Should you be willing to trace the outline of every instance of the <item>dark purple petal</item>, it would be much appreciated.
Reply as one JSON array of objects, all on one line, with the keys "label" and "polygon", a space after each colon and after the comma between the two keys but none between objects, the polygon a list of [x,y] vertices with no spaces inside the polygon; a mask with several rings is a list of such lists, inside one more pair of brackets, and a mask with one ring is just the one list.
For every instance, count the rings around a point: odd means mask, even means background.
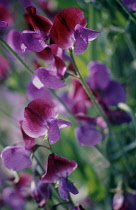
[{"label": "dark purple petal", "polygon": [[22,133],[25,145],[25,148],[29,150],[33,148],[35,146],[36,142],[37,141],[33,138],[27,135],[22,128],[22,125],[23,121],[20,121],[19,124],[20,124],[20,128]]},{"label": "dark purple petal", "polygon": [[45,183],[40,180],[41,181],[39,181],[36,183],[34,183],[34,186],[32,185],[34,188],[33,190],[32,188],[32,195],[34,198],[39,207],[43,207],[46,203],[50,197],[51,195],[50,187],[48,183]]},{"label": "dark purple petal", "polygon": [[88,41],[92,41],[97,38],[100,32],[96,31],[86,28],[82,27],[81,25],[77,24],[75,27],[75,33],[74,31],[75,41],[76,39],[74,46],[74,51],[76,56],[77,54],[77,56],[86,50],[86,49],[88,45]]},{"label": "dark purple petal", "polygon": [[85,145],[88,146],[93,146],[99,143],[102,139],[102,135],[99,131],[94,128],[93,128],[89,125],[84,125],[77,127],[75,130],[75,134],[78,141],[81,146]]},{"label": "dark purple petal", "polygon": [[67,200],[68,198],[69,192],[70,192],[74,194],[78,194],[78,190],[76,188],[73,184],[73,183],[70,182],[65,179],[66,178],[61,177],[60,180],[60,185],[58,189],[60,197],[64,200]]},{"label": "dark purple petal", "polygon": [[52,99],[53,96],[52,95],[45,87],[38,88],[34,86],[32,82],[30,82],[27,86],[27,95],[30,100],[39,99],[37,98],[42,98],[46,97],[47,98]]},{"label": "dark purple petal", "polygon": [[113,106],[119,104],[117,103],[123,102],[123,104],[126,100],[126,93],[124,87],[119,83],[115,81],[110,81],[110,82],[107,87],[104,91],[103,99],[109,106]]},{"label": "dark purple petal", "polygon": [[86,20],[84,17],[84,14],[80,9],[76,8],[67,8],[65,9],[64,9],[59,13],[55,16],[53,26],[51,29],[50,34],[51,38],[54,42],[56,44],[61,48],[63,49],[67,49],[71,47],[74,43],[74,30],[76,25],[79,24],[83,26],[83,27],[86,26],[87,21]]},{"label": "dark purple petal", "polygon": [[22,170],[29,167],[32,163],[30,158],[31,152],[30,150],[26,150],[25,147],[21,146],[9,146],[7,147],[2,151],[1,156],[3,162],[6,167],[11,170],[15,171]]},{"label": "dark purple petal", "polygon": [[68,127],[73,125],[69,122],[65,120],[60,119],[56,119],[56,123],[57,121],[58,126],[60,129],[63,128]]},{"label": "dark purple petal", "polygon": [[51,71],[41,67],[37,69],[34,73],[32,77],[32,81],[34,85],[38,88],[39,87],[39,83],[41,82],[40,86],[41,85],[42,85],[48,88],[54,89],[58,89],[63,87],[67,85],[59,79],[56,75],[52,75],[55,73]]},{"label": "dark purple petal", "polygon": [[59,156],[53,153],[51,154],[50,154],[48,158],[48,162],[46,166],[46,173],[42,176],[42,180],[46,182],[53,183],[57,182],[58,180],[59,182],[60,177],[64,177],[65,178],[76,169],[77,165],[78,164],[74,161],[71,161],[65,158]]},{"label": "dark purple petal", "polygon": [[9,24],[5,21],[0,21],[0,28],[6,28],[8,25]]},{"label": "dark purple petal", "polygon": [[86,210],[80,205],[76,207],[71,210]]},{"label": "dark purple petal", "polygon": [[56,143],[60,138],[60,133],[58,125],[55,119],[51,118],[53,119],[49,119],[47,123],[49,128],[48,131],[49,143],[52,144]]},{"label": "dark purple petal", "polygon": [[68,190],[66,190],[61,184],[58,188],[59,196],[60,194],[61,199],[66,200],[69,198],[69,194]]},{"label": "dark purple petal", "polygon": [[74,194],[78,194],[78,190],[76,188],[73,184],[73,183],[69,181],[65,178],[61,177],[60,180],[60,185],[65,189],[70,192]]},{"label": "dark purple petal", "polygon": [[136,11],[136,1],[134,0],[121,0],[129,10],[134,11]]},{"label": "dark purple petal", "polygon": [[23,42],[26,47],[30,50],[35,52],[39,52],[43,50],[43,49],[47,47],[47,45],[41,35],[42,34],[33,31],[29,31],[25,30],[21,35],[22,42]]},{"label": "dark purple petal", "polygon": [[118,125],[125,123],[128,123],[132,120],[129,114],[125,112],[119,110],[115,110],[113,111],[109,111],[109,113],[107,113],[108,118],[111,122],[112,123]]},{"label": "dark purple petal", "polygon": [[47,18],[43,16],[36,14],[36,8],[32,6],[30,6],[26,8],[28,14],[25,15],[26,20],[31,27],[32,27],[34,31],[39,31],[40,29],[40,31],[44,36],[48,35],[52,26],[52,22]]},{"label": "dark purple petal", "polygon": [[89,63],[88,67],[90,72],[89,75],[88,83],[91,89],[95,90],[99,89],[97,90],[104,90],[108,85],[110,81],[110,77],[109,70],[104,64],[98,61],[93,61]]}]

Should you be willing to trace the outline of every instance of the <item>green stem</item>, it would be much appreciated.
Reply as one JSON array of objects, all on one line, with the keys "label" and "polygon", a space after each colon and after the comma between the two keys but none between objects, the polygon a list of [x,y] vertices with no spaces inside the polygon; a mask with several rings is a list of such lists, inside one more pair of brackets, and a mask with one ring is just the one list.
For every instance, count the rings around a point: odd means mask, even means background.
[{"label": "green stem", "polygon": [[128,47],[133,58],[134,59],[136,59],[136,51],[134,45],[132,41],[129,33],[125,33],[125,36]]},{"label": "green stem", "polygon": [[29,67],[18,55],[5,41],[0,37],[0,41],[4,48],[5,46],[10,52],[22,65],[31,73],[33,73],[33,72]]},{"label": "green stem", "polygon": [[109,123],[103,111],[99,105],[92,92],[85,81],[84,80],[76,64],[73,53],[72,49],[68,50],[70,51],[70,55],[73,63],[77,72],[79,76],[80,81],[83,86],[83,87],[85,90],[88,96],[93,103],[95,107],[97,114],[103,117],[103,118],[106,122],[108,126],[109,124]]},{"label": "green stem", "polygon": [[136,22],[136,18],[135,15],[132,14],[127,8],[122,1],[118,0],[116,0],[120,5],[129,17],[131,17],[131,19],[135,22]]},{"label": "green stem", "polygon": [[[93,4],[89,3],[88,8],[88,27],[94,29],[92,30],[96,30],[96,24],[97,26],[96,20],[97,16],[96,14],[96,10]],[[88,47],[91,49],[88,50],[89,56],[90,57],[91,55],[91,59],[89,57],[89,60],[93,60],[97,60],[97,56],[96,47],[97,39],[92,42],[91,43]]]}]

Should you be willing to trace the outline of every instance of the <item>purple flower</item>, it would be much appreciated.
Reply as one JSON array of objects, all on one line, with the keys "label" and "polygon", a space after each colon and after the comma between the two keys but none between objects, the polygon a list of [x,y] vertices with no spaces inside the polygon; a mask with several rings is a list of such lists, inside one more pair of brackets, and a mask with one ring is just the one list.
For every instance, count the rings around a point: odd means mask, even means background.
[{"label": "purple flower", "polygon": [[95,39],[99,34],[99,32],[88,29],[85,28],[85,27],[87,23],[86,19],[84,18],[84,14],[80,9],[76,8],[67,8],[65,9],[64,9],[59,13],[55,16],[53,25],[51,29],[50,34],[51,38],[54,42],[56,44],[61,48],[64,49],[68,49],[74,46],[74,51],[76,55],[78,55],[85,51],[88,45],[88,41],[91,41]]},{"label": "purple flower", "polygon": [[39,52],[41,51],[48,46],[45,42],[43,37],[42,37],[40,33],[34,31],[30,31],[26,30],[22,32],[21,35],[21,39],[26,48],[27,48],[32,51],[35,52]]},{"label": "purple flower", "polygon": [[3,192],[3,199],[6,204],[13,210],[24,210],[25,201],[18,191],[16,191],[16,190],[9,187],[8,187],[4,189]]},{"label": "purple flower", "polygon": [[72,210],[86,210],[80,205],[78,206],[73,208]]},{"label": "purple flower", "polygon": [[81,115],[82,116],[78,115],[80,116],[77,115],[77,119],[84,124],[81,124],[83,125],[77,127],[75,130],[75,134],[78,141],[81,146],[85,145],[88,146],[93,146],[99,143],[102,139],[102,135],[100,131],[95,128],[97,122],[97,118],[92,118],[87,116]]},{"label": "purple flower", "polygon": [[122,0],[122,1],[128,9],[132,11],[136,11],[136,1],[134,0]]},{"label": "purple flower", "polygon": [[125,103],[126,99],[126,94],[125,90],[123,86],[121,86],[121,84],[115,81],[113,81],[111,80],[106,88],[103,93],[103,99],[108,105],[109,106],[114,106],[121,102],[124,103]]},{"label": "purple flower", "polygon": [[27,85],[27,91],[26,89],[27,96],[29,100],[32,100],[45,97],[51,99],[52,99],[53,96],[52,95],[49,91],[49,90],[44,87],[38,88],[35,86],[34,86],[32,82],[28,82],[30,83]]},{"label": "purple flower", "polygon": [[129,193],[119,194],[119,193],[114,195],[113,200],[113,210],[135,210],[136,208],[135,209],[136,205],[136,192],[132,192],[134,193]]},{"label": "purple flower", "polygon": [[18,52],[29,52],[29,51],[25,45],[24,44],[21,37],[22,33],[22,32],[12,29],[13,30],[10,30],[9,34],[8,32],[7,41],[8,43],[12,49]]},{"label": "purple flower", "polygon": [[49,70],[45,68],[39,67],[41,68],[39,68],[33,73],[32,78],[32,82],[36,88],[37,87],[39,90],[41,87],[45,87],[44,86],[51,89],[58,89],[63,87],[67,85],[62,81],[60,79],[56,74],[54,71]]},{"label": "purple flower", "polygon": [[32,150],[26,150],[24,146],[9,146],[7,147],[2,151],[1,156],[3,163],[7,168],[14,171],[23,170],[24,168],[28,168],[32,163],[30,157],[32,152],[30,151]]},{"label": "purple flower", "polygon": [[0,21],[0,28],[6,28],[8,25],[9,24],[5,21]]},{"label": "purple flower", "polygon": [[89,71],[88,82],[89,87],[93,90],[104,90],[108,85],[110,81],[110,77],[109,70],[104,64],[98,61],[93,61],[88,64]]},{"label": "purple flower", "polygon": [[36,181],[33,181],[32,184],[32,195],[36,202],[38,206],[39,207],[43,207],[47,202],[50,199],[51,195],[51,190],[49,184],[44,182],[40,180]]},{"label": "purple flower", "polygon": [[50,69],[55,72],[56,75],[61,79],[63,79],[64,75],[66,71],[66,65],[63,58],[63,50],[55,44],[51,44],[51,45],[45,48],[45,49],[38,53],[37,54],[40,58],[47,62],[48,62],[49,66]]},{"label": "purple flower", "polygon": [[59,129],[62,128],[69,126],[71,126],[71,123],[67,121],[60,119],[58,119],[56,118],[58,113],[57,113],[55,104],[49,99],[47,98],[39,98],[41,99],[37,99],[29,103],[27,107],[25,109],[24,115],[24,119],[22,123],[22,127],[25,133],[29,136],[33,138],[37,138],[41,136],[46,135],[48,132],[49,142],[50,144],[54,144],[55,143],[59,140],[60,136],[60,132]]},{"label": "purple flower", "polygon": [[[62,96],[62,100],[65,101],[65,102],[73,114],[77,114],[82,113],[86,114],[87,108],[88,107],[92,105],[92,104],[82,85],[79,80],[75,79],[71,82],[70,88],[68,93],[64,93]],[[84,100],[84,104],[83,102]]]},{"label": "purple flower", "polygon": [[17,146],[9,146],[7,147],[2,151],[1,156],[3,162],[5,166],[11,170],[15,171],[22,170],[25,168],[27,168],[32,165],[31,156],[33,147],[37,144],[36,143],[35,139],[27,135],[24,131],[22,127],[22,125],[23,121],[20,121],[20,128],[23,136],[24,144],[25,145]]},{"label": "purple flower", "polygon": [[47,183],[56,183],[59,185],[58,190],[60,196],[63,200],[67,200],[68,198],[69,192],[74,193],[72,194],[77,194],[78,192],[78,191],[75,187],[67,178],[70,173],[76,169],[77,165],[78,164],[74,161],[71,161],[65,158],[59,156],[53,153],[51,154],[50,154],[48,158],[48,162],[46,168],[46,173],[42,176],[42,180]]}]

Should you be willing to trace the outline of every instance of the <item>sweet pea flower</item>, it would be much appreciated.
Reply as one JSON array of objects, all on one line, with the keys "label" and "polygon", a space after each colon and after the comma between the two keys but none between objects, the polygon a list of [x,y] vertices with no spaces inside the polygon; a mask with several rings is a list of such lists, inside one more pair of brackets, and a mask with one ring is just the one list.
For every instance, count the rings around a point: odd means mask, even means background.
[{"label": "sweet pea flower", "polygon": [[8,187],[3,190],[3,194],[2,198],[3,196],[3,201],[13,210],[24,210],[25,208],[25,201],[23,197],[21,196],[19,192],[14,189],[13,189],[9,187]]},{"label": "sweet pea flower", "polygon": [[32,181],[31,186],[31,192],[32,196],[35,200],[38,206],[39,207],[43,207],[47,202],[49,200],[51,196],[51,190],[49,184],[42,181],[42,180],[38,180],[36,181]]},{"label": "sweet pea flower", "polygon": [[54,43],[58,45],[60,48],[64,49],[68,49],[72,47],[74,47],[75,56],[76,55],[78,55],[85,51],[88,45],[88,41],[92,41],[95,39],[96,39],[100,32],[92,30],[85,28],[85,27],[87,24],[87,22],[84,16],[84,14],[80,9],[76,8],[68,8],[64,9],[59,13],[55,16],[54,20],[53,25],[50,32],[50,36]]},{"label": "sweet pea flower", "polygon": [[58,191],[60,196],[63,200],[67,200],[69,196],[69,192],[74,193],[72,194],[77,194],[78,192],[78,191],[73,184],[67,179],[68,175],[74,171],[77,167],[77,163],[75,161],[71,161],[65,158],[59,156],[53,153],[49,155],[48,160],[46,167],[46,173],[42,176],[42,180],[46,183],[57,183],[58,187]]},{"label": "sweet pea flower", "polygon": [[26,92],[27,94],[28,99],[30,100],[34,100],[40,98],[44,98],[46,95],[46,98],[52,99],[53,97],[52,95],[47,88],[44,87],[40,87],[38,88],[30,81],[27,86]]},{"label": "sweet pea flower", "polygon": [[15,30],[11,30],[13,31],[9,33],[8,37],[8,41],[11,46],[15,49],[19,50],[21,52],[33,51],[34,52],[39,52],[45,49],[48,45],[46,42],[48,38],[50,30],[52,26],[52,22],[47,18],[37,14],[36,12],[36,8],[32,6],[28,6],[30,7],[26,7],[27,13],[25,16],[26,18],[26,20],[29,25],[31,30],[25,30],[22,32],[17,31]]},{"label": "sweet pea flower", "polygon": [[34,86],[39,89],[45,86],[47,88],[54,89],[58,89],[63,87],[67,85],[62,81],[61,80],[56,74],[54,71],[41,67],[39,68],[33,73],[32,78],[33,79],[31,79]]},{"label": "sweet pea flower", "polygon": [[82,124],[75,129],[75,135],[77,139],[79,144],[80,144],[80,146],[86,145],[87,146],[93,146],[101,142],[102,138],[102,135],[100,131],[96,128],[98,125],[102,127],[103,129],[103,125],[105,126],[104,128],[108,127],[107,126],[106,124],[104,125],[104,119],[103,122],[101,122],[95,118],[90,117],[82,114],[83,115],[78,115],[76,116],[78,121],[82,123]]},{"label": "sweet pea flower", "polygon": [[24,30],[21,35],[21,38],[24,45],[30,50],[34,52],[39,52],[43,50],[47,47],[48,47],[48,43],[47,45],[46,42],[48,39],[50,30],[52,26],[52,22],[47,18],[43,16],[37,14],[36,12],[36,8],[32,6],[28,6],[30,7],[26,7],[27,13],[25,16],[27,22],[32,30]]},{"label": "sweet pea flower", "polygon": [[3,163],[7,168],[11,170],[16,171],[22,170],[31,166],[32,165],[31,156],[32,153],[34,151],[32,150],[36,144],[35,141],[35,139],[27,135],[24,131],[22,127],[22,125],[23,121],[20,121],[20,128],[23,136],[24,144],[24,145],[15,146],[11,146],[5,147],[1,154],[1,156]]},{"label": "sweet pea flower", "polygon": [[136,10],[136,1],[134,0],[122,0],[122,1],[128,9],[135,12]]},{"label": "sweet pea flower", "polygon": [[57,118],[58,113],[57,112],[55,104],[49,99],[47,98],[38,98],[40,99],[36,99],[29,103],[27,107],[25,109],[24,115],[24,119],[22,123],[22,127],[25,133],[29,136],[33,138],[37,138],[44,135],[48,134],[49,139],[49,143],[52,144],[56,143],[59,139],[60,137],[60,133],[59,129],[62,128],[69,126],[71,126],[71,123],[67,121],[60,119]]},{"label": "sweet pea flower", "polygon": [[[118,124],[119,125],[123,123],[127,123],[131,121],[131,117],[126,113],[118,109],[117,105],[121,102],[125,103],[126,101],[126,92],[124,87],[118,82],[110,79],[110,73],[109,75],[110,70],[101,62],[97,61],[93,61],[88,64],[89,69],[89,74],[87,82],[88,85],[92,91],[95,97],[101,106],[110,122],[114,124]],[[111,107],[114,106],[114,110],[111,110]]]},{"label": "sweet pea flower", "polygon": [[0,21],[0,28],[6,28],[8,25],[9,24],[5,21]]},{"label": "sweet pea flower", "polygon": [[113,198],[113,205],[112,203],[113,210],[134,210],[136,206],[136,192],[132,192],[134,193],[126,193],[122,194],[120,193],[116,193]]}]

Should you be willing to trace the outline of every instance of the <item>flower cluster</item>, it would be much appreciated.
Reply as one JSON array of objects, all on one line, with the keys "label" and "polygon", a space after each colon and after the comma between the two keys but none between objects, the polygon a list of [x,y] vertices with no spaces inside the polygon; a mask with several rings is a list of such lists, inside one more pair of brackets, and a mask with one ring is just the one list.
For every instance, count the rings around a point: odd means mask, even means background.
[{"label": "flower cluster", "polygon": [[[6,187],[0,196],[0,208],[5,202],[12,210],[24,210],[26,199],[34,199],[38,207],[41,208],[48,204],[48,200],[52,199],[51,209],[55,209],[63,203],[73,210],[83,210],[82,203],[73,204],[70,193],[75,195],[79,193],[73,182],[70,181],[69,176],[76,169],[79,163],[79,168],[83,165],[82,161],[78,163],[77,159],[80,155],[78,150],[79,146],[87,146],[91,147],[96,145],[102,147],[102,152],[105,149],[102,144],[106,137],[112,135],[112,128],[135,120],[126,112],[119,107],[119,103],[126,103],[126,92],[125,87],[115,80],[111,78],[110,74],[111,70],[103,63],[99,61],[91,61],[88,65],[88,77],[84,79],[76,64],[76,58],[74,61],[74,56],[78,56],[86,50],[89,42],[94,40],[99,36],[100,32],[86,28],[87,21],[82,10],[74,7],[61,10],[55,15],[53,20],[39,14],[38,9],[28,1],[22,1],[22,5],[26,5],[24,19],[27,26],[23,31],[20,31],[10,28],[14,22],[10,13],[7,12],[7,8],[4,4],[0,5],[1,16],[0,23],[0,29],[2,33],[8,31],[6,39],[0,38],[0,41],[32,74],[27,84],[26,91],[27,98],[30,100],[25,107],[23,111],[23,116],[19,121],[20,131],[22,135],[21,141],[6,147],[2,150],[1,154],[2,164],[13,172],[23,170],[30,167],[30,171],[33,166],[33,176],[26,173],[19,173],[16,179],[15,174],[10,178],[4,173],[2,167],[0,171],[0,182],[5,185],[6,181],[11,181],[13,186]],[[56,145],[62,142],[60,129],[72,126],[72,124],[69,120],[74,120],[74,133],[80,145],[70,144],[70,152],[74,151],[73,159],[77,158],[76,161],[57,155],[64,148],[60,148],[59,152],[54,152]],[[125,194],[116,194],[113,199],[113,209],[128,209],[128,205],[134,208],[134,204],[135,194],[123,193]],[[0,56],[0,81],[4,82],[7,78],[10,65],[5,56]],[[31,54],[34,56],[32,65],[36,67],[34,72],[21,58],[21,56],[27,56]],[[48,150],[43,161],[38,159],[37,155],[41,147]],[[135,11],[135,3],[123,0],[122,1],[130,11]],[[93,173],[88,172],[88,169],[85,164],[85,168],[80,172],[87,178],[91,175],[93,179]],[[45,167],[41,165],[46,161]],[[129,149],[125,148],[123,153]],[[71,77],[71,81],[66,79]],[[56,89],[60,89],[56,94]],[[46,139],[47,146],[44,145]],[[42,144],[38,144],[39,140]],[[59,188],[57,192],[55,188]],[[58,192],[57,197],[54,196]],[[72,119],[68,116],[72,116]]]}]

